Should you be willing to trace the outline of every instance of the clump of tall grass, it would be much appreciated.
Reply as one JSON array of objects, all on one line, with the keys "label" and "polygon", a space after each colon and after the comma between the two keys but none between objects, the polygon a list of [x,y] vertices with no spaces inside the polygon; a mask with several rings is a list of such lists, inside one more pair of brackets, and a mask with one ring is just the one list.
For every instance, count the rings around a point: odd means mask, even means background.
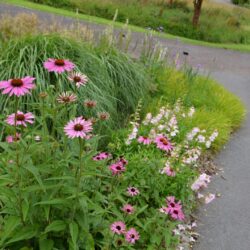
[{"label": "clump of tall grass", "polygon": [[18,14],[14,16],[9,14],[5,14],[0,17],[0,42],[8,42],[9,39],[22,37],[30,35],[57,33],[61,35],[79,40],[88,41],[94,41],[94,36],[93,31],[88,28],[77,21],[65,26],[56,20],[56,18],[49,20],[40,20],[37,15],[33,14],[22,13],[18,13]]},{"label": "clump of tall grass", "polygon": [[[146,69],[126,55],[113,49],[105,50],[102,48],[95,48],[89,45],[67,38],[56,35],[38,35],[12,40],[5,44],[1,50],[0,57],[0,79],[10,79],[14,77],[22,77],[28,75],[36,77],[37,84],[36,91],[43,92],[50,88],[56,80],[57,76],[48,73],[43,70],[43,62],[50,58],[67,58],[75,62],[79,71],[85,73],[89,78],[88,91],[82,90],[80,93],[80,101],[82,102],[86,99],[91,99],[97,101],[97,111],[105,111],[109,112],[112,118],[109,122],[109,128],[119,127],[123,125],[128,115],[135,110],[138,100],[147,94],[149,79]],[[5,110],[6,96],[1,96],[0,105],[1,110]],[[62,90],[70,90],[70,84],[62,86]],[[86,111],[83,105],[78,105],[84,114]],[[35,98],[30,95],[29,99]]]}]

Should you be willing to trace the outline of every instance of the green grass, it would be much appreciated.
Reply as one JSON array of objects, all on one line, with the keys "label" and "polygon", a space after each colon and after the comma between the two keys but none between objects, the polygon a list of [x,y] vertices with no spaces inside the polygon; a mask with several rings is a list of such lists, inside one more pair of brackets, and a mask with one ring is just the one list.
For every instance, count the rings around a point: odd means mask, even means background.
[{"label": "green grass", "polygon": [[[1,2],[21,6],[32,9],[52,13],[66,17],[77,18],[81,20],[87,21],[91,23],[96,23],[106,25],[108,25],[112,23],[111,21],[103,18],[100,18],[93,16],[81,14],[77,15],[74,12],[62,9],[34,3],[26,1],[27,0],[1,0]],[[244,51],[250,51],[250,45],[246,44],[241,44],[213,43],[195,40],[190,39],[172,35],[170,34],[163,33],[153,32],[154,35],[164,38],[169,39],[178,39],[182,42],[197,45],[213,47],[229,49]],[[140,32],[144,33],[149,32],[143,28],[137,27],[138,26],[129,25],[129,27],[132,31],[136,32]],[[124,24],[120,22],[115,22],[114,25],[117,28],[121,28]]]}]

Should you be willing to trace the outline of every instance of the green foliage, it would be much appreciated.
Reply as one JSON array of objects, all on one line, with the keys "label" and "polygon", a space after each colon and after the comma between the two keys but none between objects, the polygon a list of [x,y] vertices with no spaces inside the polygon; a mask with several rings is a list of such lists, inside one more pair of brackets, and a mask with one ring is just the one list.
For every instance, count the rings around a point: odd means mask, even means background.
[{"label": "green foliage", "polygon": [[[162,26],[164,32],[179,36],[205,41],[219,43],[250,44],[250,36],[248,31],[248,27],[250,24],[249,13],[241,10],[237,10],[233,11],[229,9],[224,8],[205,6],[203,8],[199,28],[193,28],[191,20],[193,15],[193,6],[188,6],[184,1],[174,1],[174,5],[170,6],[166,4],[164,6],[156,1],[150,1],[146,4],[143,5],[143,1],[126,0],[128,1],[110,0],[101,1],[97,0],[64,0],[64,3],[60,1],[42,0],[40,3],[72,10],[74,11],[78,9],[80,13],[104,18],[112,20],[117,9],[118,11],[117,21],[124,22],[128,19],[130,23],[144,28],[150,28],[156,30],[160,30]],[[232,25],[232,23],[236,24],[238,25]]]},{"label": "green foliage", "polygon": [[[159,212],[159,208],[166,203],[164,198],[169,195],[175,195],[176,199],[182,201],[187,216],[193,205],[193,195],[189,186],[197,172],[191,167],[182,166],[178,160],[174,166],[178,174],[173,178],[159,173],[166,160],[165,154],[154,146],[142,146],[135,143],[130,146],[125,145],[122,137],[116,137],[117,142],[122,142],[114,147],[110,146],[114,159],[96,162],[92,160],[98,143],[98,137],[94,136],[89,140],[67,139],[63,131],[63,127],[68,120],[80,115],[81,112],[60,106],[56,107],[55,102],[56,90],[49,92],[45,102],[40,98],[29,101],[29,111],[41,110],[41,115],[37,115],[35,123],[26,128],[22,128],[8,125],[1,119],[4,126],[4,131],[12,135],[15,130],[22,132],[21,139],[13,143],[1,142],[0,147],[1,152],[0,195],[1,222],[0,243],[1,248],[15,249],[34,248],[43,250],[54,249],[105,249],[116,248],[116,240],[121,238],[124,249],[174,249],[178,242],[178,238],[172,235],[172,231],[178,222]],[[140,232],[140,239],[133,247],[125,242],[122,236],[113,237],[109,227],[113,222],[119,220],[124,221],[128,227],[134,227]],[[121,154],[128,162],[125,172],[117,176],[112,175],[108,167],[112,163],[118,161]],[[54,108],[57,110],[57,115],[54,119],[55,130],[50,130],[47,121]],[[133,197],[128,196],[126,191],[128,186],[136,186],[140,191],[140,195]],[[127,216],[120,208],[128,203],[132,204],[135,208],[135,212]],[[13,97],[8,100],[8,106],[14,106],[15,101]],[[35,134],[42,136],[40,141],[34,139]],[[20,103],[26,99],[19,98]],[[34,91],[31,95],[36,95]]]},{"label": "green foliage", "polygon": [[250,6],[250,1],[248,0],[232,0],[233,3],[237,5],[246,5]]}]

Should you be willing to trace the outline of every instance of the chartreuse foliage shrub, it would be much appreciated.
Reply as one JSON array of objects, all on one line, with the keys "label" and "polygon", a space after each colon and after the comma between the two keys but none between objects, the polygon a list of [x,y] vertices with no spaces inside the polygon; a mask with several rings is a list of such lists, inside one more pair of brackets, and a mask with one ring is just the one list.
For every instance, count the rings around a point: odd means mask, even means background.
[{"label": "chartreuse foliage shrub", "polygon": [[212,147],[216,150],[220,149],[223,144],[229,139],[231,133],[240,126],[245,116],[245,108],[240,99],[228,91],[216,81],[204,76],[200,76],[195,73],[190,74],[185,71],[178,71],[171,68],[163,70],[158,70],[153,74],[157,75],[155,80],[159,90],[154,94],[152,103],[148,108],[148,110],[153,110],[160,105],[164,105],[167,103],[174,104],[179,98],[186,108],[194,106],[196,110],[193,120],[185,124],[188,130],[193,126],[197,126],[203,129],[207,129],[211,130],[218,129],[219,135]]}]

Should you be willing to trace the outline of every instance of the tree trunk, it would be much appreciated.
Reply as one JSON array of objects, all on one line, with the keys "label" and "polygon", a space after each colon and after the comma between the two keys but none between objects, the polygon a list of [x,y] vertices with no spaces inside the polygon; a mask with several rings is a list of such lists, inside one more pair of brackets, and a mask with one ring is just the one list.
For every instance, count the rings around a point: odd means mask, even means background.
[{"label": "tree trunk", "polygon": [[162,17],[163,14],[165,9],[165,0],[163,0],[161,4],[161,6],[158,16],[161,17]]},{"label": "tree trunk", "polygon": [[196,27],[197,27],[199,23],[199,19],[200,17],[202,4],[203,0],[194,0],[194,9],[193,22],[193,26]]},{"label": "tree trunk", "polygon": [[173,4],[173,0],[169,0],[169,3],[168,3],[171,8]]},{"label": "tree trunk", "polygon": [[145,5],[148,3],[148,0],[142,0],[142,4]]}]

